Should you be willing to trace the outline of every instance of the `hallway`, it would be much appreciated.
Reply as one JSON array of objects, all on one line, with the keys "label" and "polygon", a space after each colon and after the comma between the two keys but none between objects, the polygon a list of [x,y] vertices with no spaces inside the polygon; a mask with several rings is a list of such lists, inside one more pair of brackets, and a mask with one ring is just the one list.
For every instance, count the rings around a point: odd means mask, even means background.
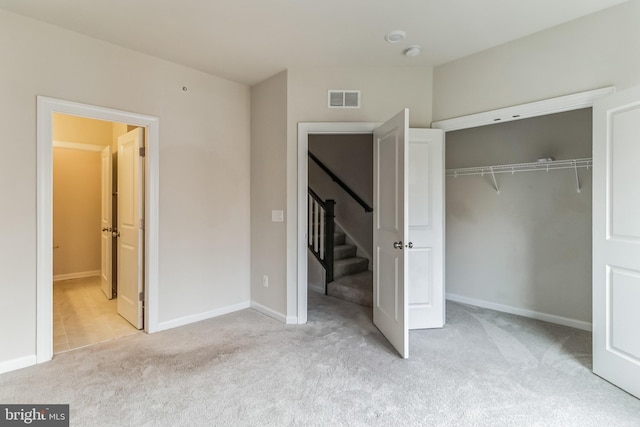
[{"label": "hallway", "polygon": [[53,311],[54,354],[141,332],[136,329],[117,313],[117,299],[107,300],[100,288],[100,276],[67,280],[54,282],[53,291],[54,306]]}]

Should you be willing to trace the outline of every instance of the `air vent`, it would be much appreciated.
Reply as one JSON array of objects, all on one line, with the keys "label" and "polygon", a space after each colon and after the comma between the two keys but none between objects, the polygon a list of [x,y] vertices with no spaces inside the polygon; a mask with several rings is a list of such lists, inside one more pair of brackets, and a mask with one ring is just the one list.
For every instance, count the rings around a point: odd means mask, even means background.
[{"label": "air vent", "polygon": [[360,90],[328,90],[328,108],[360,108]]}]

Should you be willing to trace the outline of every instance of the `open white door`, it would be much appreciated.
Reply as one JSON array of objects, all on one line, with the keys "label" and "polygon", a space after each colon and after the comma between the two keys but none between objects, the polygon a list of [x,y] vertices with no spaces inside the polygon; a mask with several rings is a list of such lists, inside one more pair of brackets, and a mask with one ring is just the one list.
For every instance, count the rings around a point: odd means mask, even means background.
[{"label": "open white door", "polygon": [[593,372],[628,392],[640,398],[640,185],[640,168],[636,165],[640,155],[640,86],[609,96],[595,103],[593,113],[593,334]]},{"label": "open white door", "polygon": [[444,255],[444,174],[444,140],[443,131],[438,129],[409,129],[408,182],[408,242],[404,244],[408,259],[408,271],[409,329],[442,328],[445,322]]},{"label": "open white door", "polygon": [[138,329],[143,328],[143,304],[141,295],[143,294],[143,244],[144,240],[143,221],[144,214],[143,167],[140,149],[143,145],[143,133],[140,127],[118,138],[118,205],[117,233],[118,275],[118,290],[117,303],[118,313]]},{"label": "open white door", "polygon": [[374,131],[374,222],[373,243],[374,247],[373,322],[404,359],[409,357],[408,326],[408,292],[406,271],[407,267],[407,259],[404,252],[404,246],[408,236],[407,205],[407,175],[408,135],[409,111],[406,109]]},{"label": "open white door", "polygon": [[103,292],[108,299],[112,299],[113,292],[112,289],[112,166],[111,147],[107,145],[101,153],[101,288]]}]

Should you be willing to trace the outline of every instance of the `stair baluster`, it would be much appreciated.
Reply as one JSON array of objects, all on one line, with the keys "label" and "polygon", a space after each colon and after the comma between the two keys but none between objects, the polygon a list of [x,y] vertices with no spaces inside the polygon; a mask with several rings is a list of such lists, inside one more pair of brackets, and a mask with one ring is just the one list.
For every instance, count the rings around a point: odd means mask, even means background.
[{"label": "stair baluster", "polygon": [[[323,202],[310,187],[308,190],[308,248],[320,262],[325,270],[325,284],[332,282],[334,273],[334,234],[335,230],[334,213],[335,201],[330,199]],[[328,289],[325,285],[325,295]]]}]

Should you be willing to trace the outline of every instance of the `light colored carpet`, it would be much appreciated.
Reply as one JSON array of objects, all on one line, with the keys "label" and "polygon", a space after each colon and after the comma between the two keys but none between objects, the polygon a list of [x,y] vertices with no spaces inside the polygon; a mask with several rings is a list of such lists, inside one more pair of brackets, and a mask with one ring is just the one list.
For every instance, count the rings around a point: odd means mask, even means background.
[{"label": "light colored carpet", "polygon": [[591,374],[590,333],[482,309],[448,302],[446,328],[438,330],[411,331],[411,359],[402,361],[371,323],[370,309],[310,292],[309,324],[301,326],[286,326],[250,309],[153,335],[139,334],[57,355],[52,362],[0,375],[0,403],[70,403],[72,426],[197,426],[201,425],[240,426],[319,426],[342,425],[393,426],[640,426],[640,401]]}]

